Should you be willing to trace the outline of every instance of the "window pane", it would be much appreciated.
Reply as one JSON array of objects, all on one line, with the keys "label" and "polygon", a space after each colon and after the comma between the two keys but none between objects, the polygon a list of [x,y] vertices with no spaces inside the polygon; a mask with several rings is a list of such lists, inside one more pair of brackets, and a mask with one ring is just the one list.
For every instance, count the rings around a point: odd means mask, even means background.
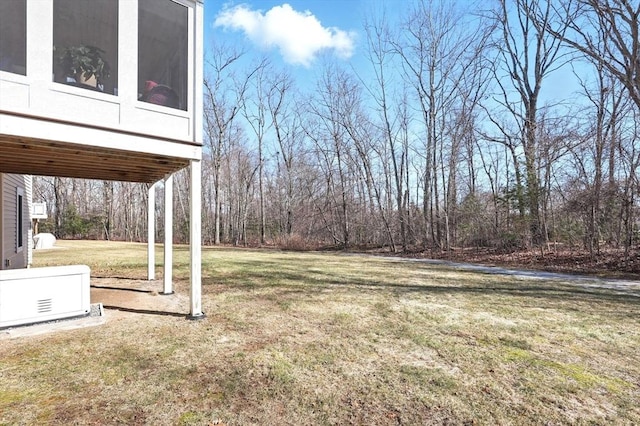
[{"label": "window pane", "polygon": [[138,85],[139,99],[143,101],[179,109],[186,110],[187,96],[188,66],[187,62],[188,34],[188,11],[186,7],[169,0],[139,0],[138,66]]},{"label": "window pane", "polygon": [[21,188],[17,188],[16,207],[17,207],[16,216],[17,224],[16,229],[17,233],[16,246],[17,251],[21,250],[23,246],[23,223],[24,219],[23,210],[23,191]]},{"label": "window pane", "polygon": [[23,75],[26,75],[26,0],[15,0],[7,1],[0,1],[0,70]]},{"label": "window pane", "polygon": [[111,94],[117,94],[118,56],[118,0],[93,0],[89,1],[67,0],[54,0],[53,32],[54,54],[54,81],[69,84],[88,89],[101,91]]}]

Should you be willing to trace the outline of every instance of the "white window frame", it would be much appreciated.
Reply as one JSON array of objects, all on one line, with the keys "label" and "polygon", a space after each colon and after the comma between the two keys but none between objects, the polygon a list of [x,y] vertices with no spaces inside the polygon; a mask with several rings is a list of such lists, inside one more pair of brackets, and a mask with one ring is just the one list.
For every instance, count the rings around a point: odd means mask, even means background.
[{"label": "white window frame", "polygon": [[24,205],[24,189],[18,186],[16,189],[16,253],[21,253],[24,248],[24,216],[25,212]]},{"label": "white window frame", "polygon": [[[187,82],[186,105],[186,110],[157,105],[141,101],[136,98],[136,108],[140,109],[153,111],[187,118],[191,118],[194,114],[194,101],[195,91],[193,90],[194,70],[194,54],[195,38],[194,34],[196,25],[195,18],[195,11],[197,0],[170,0],[170,1],[187,9],[187,29],[188,33],[187,38]],[[136,67],[139,67],[137,52],[138,44],[138,40],[136,40]],[[136,71],[136,94],[138,89],[137,82],[139,68]],[[138,32],[139,30],[136,19],[136,31],[135,36],[139,37]],[[136,15],[139,6],[136,5]]]}]

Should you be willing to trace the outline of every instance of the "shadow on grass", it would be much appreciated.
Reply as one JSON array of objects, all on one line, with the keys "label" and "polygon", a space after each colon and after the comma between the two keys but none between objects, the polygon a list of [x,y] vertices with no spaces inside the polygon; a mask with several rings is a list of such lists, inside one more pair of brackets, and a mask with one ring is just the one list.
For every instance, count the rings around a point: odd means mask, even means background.
[{"label": "shadow on grass", "polygon": [[154,310],[150,310],[130,308],[123,307],[111,305],[102,305],[106,309],[111,309],[120,311],[125,312],[141,314],[146,314],[164,316],[169,316],[173,317],[186,318],[188,314],[181,313],[162,311]]},{"label": "shadow on grass", "polygon": [[[154,291],[134,288],[130,288],[118,287],[108,286],[90,285],[91,288],[109,290],[135,292],[150,294],[155,292]],[[107,277],[102,277],[105,278]]]},{"label": "shadow on grass", "polygon": [[91,278],[100,279],[110,279],[121,280],[134,281],[147,282],[151,281],[146,278],[135,277],[129,276],[122,276],[106,274],[107,275],[93,275],[92,273]]},{"label": "shadow on grass", "polygon": [[[203,285],[220,285],[253,291],[262,288],[274,290],[283,295],[289,294],[304,297],[305,293],[311,294],[315,291],[338,289],[361,291],[380,291],[398,294],[418,293],[431,294],[466,294],[482,296],[499,296],[544,299],[554,302],[565,302],[569,301],[595,303],[604,301],[627,305],[632,308],[640,307],[640,289],[636,290],[609,288],[605,286],[600,287],[591,282],[587,285],[580,281],[569,282],[565,279],[543,278],[529,278],[519,279],[514,277],[512,281],[501,283],[489,282],[479,285],[478,276],[485,278],[497,275],[478,271],[462,271],[435,265],[411,265],[415,269],[428,271],[433,277],[418,277],[415,281],[424,281],[424,284],[410,284],[390,282],[394,269],[398,268],[398,263],[389,263],[389,275],[386,277],[378,275],[368,279],[314,269],[306,271],[307,265],[286,265],[279,261],[240,261],[233,264],[239,271],[217,277],[214,271],[210,276],[203,276]],[[358,265],[359,270],[366,274],[366,265]],[[445,275],[453,273],[460,274],[454,278],[449,278]],[[381,265],[378,263],[374,266],[379,269]]]}]

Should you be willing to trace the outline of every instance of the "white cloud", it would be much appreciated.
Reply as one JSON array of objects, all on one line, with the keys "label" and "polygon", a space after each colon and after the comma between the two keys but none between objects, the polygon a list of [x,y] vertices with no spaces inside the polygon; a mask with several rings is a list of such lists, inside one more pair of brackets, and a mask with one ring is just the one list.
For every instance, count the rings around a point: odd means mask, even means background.
[{"label": "white cloud", "polygon": [[286,3],[280,6],[275,6],[264,14],[260,11],[255,11],[244,5],[224,9],[217,15],[214,26],[243,31],[252,42],[264,48],[277,48],[287,63],[298,64],[308,67],[321,50],[332,49],[340,58],[347,59],[353,55],[355,34],[333,27],[323,27],[318,19],[308,11],[300,12],[293,9],[290,5]]}]

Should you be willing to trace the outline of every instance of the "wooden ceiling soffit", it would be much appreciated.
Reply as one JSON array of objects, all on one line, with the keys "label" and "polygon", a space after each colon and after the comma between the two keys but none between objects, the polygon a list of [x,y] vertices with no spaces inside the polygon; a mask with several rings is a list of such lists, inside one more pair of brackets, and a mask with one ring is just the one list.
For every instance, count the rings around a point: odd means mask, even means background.
[{"label": "wooden ceiling soffit", "polygon": [[93,179],[152,183],[162,179],[167,175],[189,166],[188,159],[135,152],[84,146],[80,147],[73,144],[49,141],[29,140],[2,136],[0,140],[0,172],[9,173],[26,174]]}]

